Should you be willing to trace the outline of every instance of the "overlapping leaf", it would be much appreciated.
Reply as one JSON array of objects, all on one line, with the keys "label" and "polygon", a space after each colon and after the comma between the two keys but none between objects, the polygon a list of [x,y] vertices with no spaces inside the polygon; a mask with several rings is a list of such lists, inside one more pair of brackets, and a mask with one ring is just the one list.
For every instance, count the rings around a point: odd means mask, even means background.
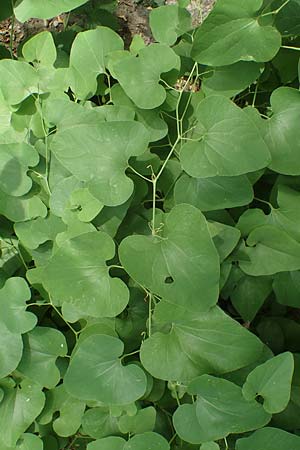
[{"label": "overlapping leaf", "polygon": [[37,420],[39,424],[46,425],[52,422],[54,412],[55,414],[57,411],[60,415],[53,420],[53,430],[60,436],[72,436],[77,432],[82,422],[82,419],[86,405],[83,401],[77,399],[69,395],[62,384],[53,390],[47,391],[46,394],[46,401],[45,406],[41,414]]},{"label": "overlapping leaf", "polygon": [[0,427],[1,429],[0,444],[9,447],[14,447],[21,436],[31,424],[41,411],[44,405],[45,397],[40,387],[29,381],[23,381],[20,386],[4,389],[4,397],[0,405]]},{"label": "overlapping leaf", "polygon": [[[72,80],[71,85],[77,97],[81,99],[89,98],[96,92],[97,86],[97,76],[106,72],[107,60],[109,54],[115,51],[123,49],[123,42],[119,35],[109,28],[103,27],[99,27],[95,29],[78,33],[73,43],[70,55],[70,68]],[[87,66],[89,69],[87,72]]]},{"label": "overlapping leaf", "polygon": [[37,320],[35,315],[26,311],[26,301],[30,299],[31,295],[30,290],[24,279],[18,277],[14,277],[7,280],[5,284],[0,291],[0,327],[1,331],[0,350],[0,378],[9,375],[17,366],[22,356],[23,346],[21,334],[25,333],[34,328]]},{"label": "overlapping leaf", "polygon": [[[175,305],[180,305],[193,312],[207,311],[210,306],[216,304],[218,294],[219,264],[219,258],[208,231],[206,220],[199,210],[190,205],[182,204],[177,206],[166,216],[162,230],[161,236],[147,236],[137,235],[127,237],[121,244],[119,250],[120,259],[126,270],[132,278],[154,293],[163,297],[165,301]],[[136,261],[140,261],[137,266]],[[177,261],[181,261],[180,266]]]},{"label": "overlapping leaf", "polygon": [[[92,112],[86,111],[80,106],[77,110],[79,123],[74,128],[74,116],[72,122],[58,125],[61,129],[56,134],[51,145],[52,152],[64,167],[68,170],[80,181],[84,182],[92,195],[105,205],[114,206],[124,203],[133,192],[133,181],[124,173],[128,165],[128,159],[132,156],[140,155],[146,150],[149,136],[147,131],[142,124],[131,121],[124,121],[100,122],[99,117]],[[93,123],[90,122],[90,116],[93,117]],[[81,164],[84,155],[85,164]]]},{"label": "overlapping leaf", "polygon": [[36,327],[31,331],[29,332],[23,337],[24,347],[22,358],[18,366],[17,370],[31,380],[36,383],[44,387],[52,388],[60,381],[60,372],[56,364],[57,357],[64,357],[67,352],[67,346],[65,338],[63,334],[57,330],[47,327]]},{"label": "overlapping leaf", "polygon": [[[135,401],[143,395],[146,389],[146,377],[142,369],[135,365],[131,364],[124,367],[119,358],[122,354],[123,350],[123,342],[114,337],[103,335],[95,335],[87,338],[79,344],[74,353],[71,360],[70,365],[64,379],[66,390],[72,395],[77,398],[85,400],[97,400],[105,404],[125,405]],[[85,375],[85,383],[82,383],[82,378],[83,372]]]},{"label": "overlapping leaf", "polygon": [[257,367],[249,374],[243,388],[243,395],[248,400],[252,400],[259,395],[264,398],[263,408],[269,413],[278,413],[285,409],[290,399],[292,376],[293,376],[294,364],[293,355],[288,352],[276,356]]},{"label": "overlapping leaf", "polygon": [[154,318],[155,331],[150,338],[144,341],[141,348],[141,360],[144,367],[155,377],[167,380],[175,380],[186,382],[201,374],[208,373],[220,374],[232,371],[249,364],[257,359],[262,351],[262,343],[252,334],[228,316],[218,306],[205,313],[196,314],[163,302],[156,307]]},{"label": "overlapping leaf", "polygon": [[249,431],[263,426],[269,422],[271,416],[265,412],[261,405],[255,402],[246,401],[243,397],[241,388],[233,383],[223,379],[214,377],[207,375],[203,375],[197,378],[189,385],[188,389],[190,393],[197,396],[196,402],[192,405],[186,404],[179,407],[174,414],[174,426],[181,439],[194,444],[220,439],[225,437],[232,433],[239,433]]},{"label": "overlapping leaf", "polygon": [[253,450],[255,447],[255,450],[281,450],[287,448],[294,448],[297,450],[300,448],[300,438],[296,435],[287,432],[277,428],[267,427],[256,431],[250,436],[246,438],[238,439],[236,450]]},{"label": "overlapping leaf", "polygon": [[175,4],[167,5],[161,6],[152,10],[150,16],[149,20],[151,29],[154,37],[157,41],[165,44],[172,45],[176,42],[177,38],[192,28],[191,23],[191,15],[186,9],[182,8]]},{"label": "overlapping leaf", "polygon": [[266,137],[266,141],[272,157],[272,161],[270,167],[277,172],[290,175],[300,175],[300,169],[299,157],[300,149],[300,133],[299,129],[300,107],[300,92],[296,89],[285,87],[280,87],[273,92],[271,98],[271,102],[273,114],[271,118],[268,122],[268,127]]},{"label": "overlapping leaf", "polygon": [[219,0],[211,14],[202,26],[197,30],[192,51],[192,57],[201,64],[216,66],[223,66],[232,64],[238,61],[253,61],[262,62],[271,60],[279,50],[281,43],[281,37],[277,29],[269,24],[264,24],[262,20],[258,17],[258,12],[263,4],[263,0],[244,0],[241,2],[238,0]]},{"label": "overlapping leaf", "polygon": [[196,126],[192,134],[192,140],[185,143],[181,149],[180,158],[183,169],[190,175],[194,177],[205,178],[220,176],[235,176],[245,174],[266,167],[270,162],[270,157],[268,149],[257,128],[244,112],[228,99],[222,96],[213,95],[201,101],[195,112]]},{"label": "overlapping leaf", "polygon": [[50,18],[58,15],[63,12],[66,12],[75,8],[85,3],[88,0],[49,0],[45,5],[44,3],[42,8],[40,2],[37,0],[20,0],[16,5],[14,9],[15,14],[19,21],[24,22],[28,20],[29,18],[36,17],[44,19]]},{"label": "overlapping leaf", "polygon": [[34,68],[25,62],[6,59],[0,60],[0,89],[6,102],[12,105],[18,104],[19,103],[32,94],[39,92],[38,83],[38,75]]},{"label": "overlapping leaf", "polygon": [[139,434],[133,437],[127,442],[122,438],[118,437],[109,437],[96,441],[92,443],[88,444],[88,450],[169,450],[170,447],[166,439],[160,435],[152,432],[147,432],[149,433]]},{"label": "overlapping leaf", "polygon": [[201,178],[194,178],[184,175],[176,182],[174,193],[175,199],[177,203],[188,203],[198,208],[203,211],[208,211],[241,206],[250,203],[253,197],[253,190],[251,184],[245,175],[234,177],[223,177]]},{"label": "overlapping leaf", "polygon": [[[121,58],[118,62],[112,63],[112,69],[113,75],[119,82],[125,92],[137,106],[142,109],[152,109],[161,105],[166,100],[166,92],[163,86],[159,82],[161,74],[169,72],[173,69],[179,69],[180,62],[179,58],[172,49],[163,44],[153,44],[149,46],[141,49],[138,57],[128,55],[126,58],[126,64],[124,64],[125,59]],[[161,62],[157,66],[157,61]]]},{"label": "overlapping leaf", "polygon": [[[33,276],[40,281],[56,303],[63,305],[63,311],[68,310],[68,306],[75,309],[77,315],[81,316],[106,317],[113,317],[120,313],[127,305],[129,298],[128,289],[120,279],[109,277],[109,269],[105,262],[113,258],[115,251],[114,241],[106,233],[94,231],[86,233],[65,241],[62,247],[57,248],[48,262],[44,267],[33,269]],[[32,277],[30,270],[27,276]]]}]

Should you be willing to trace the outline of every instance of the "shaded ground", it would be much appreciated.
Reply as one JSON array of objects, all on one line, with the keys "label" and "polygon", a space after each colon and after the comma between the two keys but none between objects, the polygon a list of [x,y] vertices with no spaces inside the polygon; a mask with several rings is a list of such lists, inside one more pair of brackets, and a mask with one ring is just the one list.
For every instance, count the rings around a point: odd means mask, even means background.
[{"label": "shaded ground", "polygon": [[[83,18],[70,15],[64,14],[49,20],[32,19],[24,23],[20,23],[16,19],[13,24],[13,32],[12,29],[12,22],[10,18],[0,22],[0,43],[15,53],[20,43],[29,37],[43,30],[54,31],[60,31],[64,30],[67,24],[71,25],[78,22],[79,26]],[[153,40],[149,26],[149,14],[152,8],[149,4],[148,0],[145,2],[138,2],[135,0],[119,0],[116,11],[120,27],[119,32],[127,44],[130,42],[133,35],[140,34],[148,45]],[[194,25],[201,23],[211,10],[216,0],[192,0],[188,8],[192,16]],[[167,0],[166,3],[176,3],[176,0]]]}]

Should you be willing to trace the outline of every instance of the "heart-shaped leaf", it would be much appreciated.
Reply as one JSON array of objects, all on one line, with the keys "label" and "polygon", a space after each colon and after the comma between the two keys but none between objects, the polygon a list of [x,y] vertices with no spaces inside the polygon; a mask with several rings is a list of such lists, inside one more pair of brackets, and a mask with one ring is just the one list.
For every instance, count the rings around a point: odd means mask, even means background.
[{"label": "heart-shaped leaf", "polygon": [[[180,59],[172,49],[163,44],[151,44],[151,45],[141,49],[138,57],[130,55],[126,56],[126,65],[122,59],[112,64],[113,75],[119,82],[125,92],[137,106],[142,109],[152,109],[161,105],[166,100],[166,92],[163,86],[159,82],[161,74],[171,71],[173,69],[179,69]],[[161,61],[158,66],[157,61]]]},{"label": "heart-shaped leaf", "polygon": [[285,352],[270,359],[263,364],[258,366],[249,374],[243,387],[243,394],[247,401],[255,399],[258,395],[264,398],[263,408],[270,414],[278,413],[285,409],[289,401],[291,392],[291,385],[294,368],[294,362],[293,355],[289,352]]},{"label": "heart-shaped leaf", "polygon": [[35,249],[41,244],[49,240],[54,240],[58,233],[62,232],[66,229],[66,225],[62,221],[62,220],[53,214],[50,213],[47,218],[42,218],[40,217],[34,220],[16,223],[14,227],[16,234],[20,240],[26,247],[31,249]]},{"label": "heart-shaped leaf", "polygon": [[95,317],[113,317],[120,313],[127,305],[129,298],[128,289],[120,279],[109,277],[109,269],[105,262],[113,258],[115,250],[113,241],[106,233],[97,231],[83,234],[64,242],[63,246],[57,248],[46,265],[28,272],[29,279],[34,273],[54,300],[55,303],[63,306],[63,310],[69,305],[75,307],[78,314],[89,315]]},{"label": "heart-shaped leaf", "polygon": [[[74,114],[71,124],[64,123],[58,124],[58,131],[55,135],[51,144],[52,151],[61,164],[67,169],[80,181],[84,182],[92,195],[105,205],[114,206],[124,203],[129,198],[133,191],[133,181],[125,175],[125,171],[128,166],[129,157],[142,154],[146,149],[148,142],[149,134],[142,124],[131,121],[100,122],[98,116],[77,105],[75,112],[81,122],[74,128]],[[93,116],[94,123],[90,123],[90,116]],[[85,164],[81,164],[84,153]]]},{"label": "heart-shaped leaf", "polygon": [[234,176],[248,173],[266,167],[270,162],[270,157],[268,149],[257,128],[252,120],[250,120],[247,114],[228,99],[222,96],[214,95],[204,99],[198,106],[195,112],[195,116],[197,119],[196,125],[191,136],[192,140],[184,144],[181,150],[180,157],[183,168],[188,174],[194,177],[205,178],[219,176]]},{"label": "heart-shaped leaf", "polygon": [[27,429],[42,410],[45,401],[45,397],[40,387],[29,381],[24,380],[21,385],[14,388],[4,388],[4,397],[0,405],[0,427],[1,431],[0,442],[5,447],[14,447],[21,436]]},{"label": "heart-shaped leaf", "polygon": [[[206,311],[217,302],[219,279],[219,259],[215,248],[210,237],[205,218],[200,211],[190,205],[182,204],[177,206],[165,217],[161,235],[153,236],[146,236],[136,235],[127,237],[121,244],[119,248],[120,261],[132,278],[154,293],[163,297],[165,301],[175,305],[180,305],[191,311],[198,312]],[[178,260],[182,261],[178,267]],[[135,261],[139,261],[138,266]]]},{"label": "heart-shaped leaf", "polygon": [[238,0],[218,0],[218,1],[213,11],[204,23],[197,31],[194,38],[194,42],[192,50],[192,57],[198,62],[202,64],[214,66],[223,66],[232,64],[238,61],[253,61],[262,62],[271,60],[276,54],[280,48],[281,44],[281,37],[279,32],[272,26],[268,24],[265,25],[257,16],[257,12],[262,6],[264,0],[244,0],[241,2]]},{"label": "heart-shaped leaf", "polygon": [[26,301],[30,299],[31,295],[29,287],[23,278],[14,277],[7,280],[0,292],[0,327],[1,331],[0,350],[0,378],[7,376],[17,367],[22,355],[23,346],[21,334],[25,333],[32,329],[35,325],[37,320],[35,315],[26,311]]},{"label": "heart-shaped leaf", "polygon": [[[107,61],[110,53],[118,50],[122,50],[124,45],[122,40],[119,35],[115,33],[112,29],[105,27],[98,27],[95,29],[82,32],[77,34],[72,46],[70,56],[70,68],[72,80],[71,85],[73,90],[78,98],[83,99],[91,97],[96,92],[97,86],[97,79],[98,75],[106,73]],[[89,69],[87,72],[87,66]]]},{"label": "heart-shaped leaf", "polygon": [[20,0],[16,5],[14,9],[17,18],[20,22],[24,22],[33,17],[44,19],[55,17],[63,12],[69,11],[85,3],[88,0],[48,0],[47,3],[42,6],[38,0]]},{"label": "heart-shaped leaf", "polygon": [[253,191],[252,186],[247,177],[243,175],[234,177],[191,178],[187,175],[183,175],[176,183],[174,190],[174,194],[176,203],[188,203],[198,208],[202,211],[210,211],[225,208],[229,208],[241,206],[247,204],[253,200]]},{"label": "heart-shaped leaf", "polygon": [[300,448],[300,440],[299,436],[292,434],[280,429],[276,428],[267,427],[256,431],[250,436],[246,438],[238,439],[236,446],[236,450],[281,450],[291,448],[295,448],[297,450]]},{"label": "heart-shaped leaf", "polygon": [[[77,398],[85,400],[96,400],[106,404],[124,405],[133,402],[142,396],[146,389],[146,377],[142,369],[133,364],[123,366],[120,359],[124,347],[122,341],[112,336],[100,335],[93,335],[85,339],[79,344],[72,356],[70,364],[64,379],[66,390],[72,395]],[[83,373],[85,377],[85,383],[82,383],[82,377]]]},{"label": "heart-shaped leaf", "polygon": [[0,144],[0,188],[2,192],[14,196],[21,196],[27,193],[32,188],[32,180],[27,174],[28,168],[38,165],[39,157],[35,149],[31,146],[25,143],[21,144]]},{"label": "heart-shaped leaf", "polygon": [[246,242],[248,246],[243,249],[243,254],[239,263],[242,270],[249,275],[255,276],[270,275],[280,272],[291,271],[300,269],[300,244],[293,239],[284,231],[275,226],[269,225],[264,225],[254,229],[250,234]]},{"label": "heart-shaped leaf", "polygon": [[266,137],[265,138],[272,157],[272,161],[270,165],[271,169],[277,172],[290,175],[300,175],[300,169],[299,155],[300,147],[299,131],[300,109],[300,92],[296,89],[285,87],[280,87],[273,92],[271,98],[271,102],[273,114],[271,118],[268,122]]},{"label": "heart-shaped leaf", "polygon": [[36,70],[31,66],[25,62],[6,59],[0,60],[0,87],[5,101],[9,104],[14,105],[19,103],[32,94],[39,92],[38,83],[38,76]]},{"label": "heart-shaped leaf", "polygon": [[153,9],[150,14],[149,21],[152,33],[156,41],[172,46],[176,42],[177,38],[192,28],[191,21],[191,15],[186,9],[182,8],[175,4],[169,4]]},{"label": "heart-shaped leaf", "polygon": [[[72,436],[77,432],[82,422],[82,419],[86,405],[86,403],[71,396],[66,392],[63,383],[54,389],[46,392],[46,401],[45,406],[41,414],[38,418],[38,423],[44,425],[48,424],[53,420],[53,427],[54,431],[60,436]],[[53,419],[53,414],[57,412],[59,413],[59,417]]]},{"label": "heart-shaped leaf", "polygon": [[57,57],[57,53],[54,41],[51,32],[45,31],[34,36],[23,45],[22,49],[22,53],[26,61],[37,64],[47,66],[52,66],[55,62]]},{"label": "heart-shaped leaf", "polygon": [[263,426],[269,422],[271,416],[265,412],[261,405],[254,401],[246,401],[242,394],[242,389],[238,386],[226,380],[207,375],[203,375],[197,378],[189,385],[188,390],[190,394],[197,395],[197,401],[192,405],[185,404],[179,407],[176,411],[173,418],[174,424],[176,431],[181,438],[186,441],[195,444],[223,438],[227,436],[231,433],[239,433],[249,431]]},{"label": "heart-shaped leaf", "polygon": [[56,361],[58,357],[64,357],[67,352],[67,345],[64,335],[60,332],[58,330],[46,327],[37,327],[23,336],[23,340],[24,346],[23,355],[17,370],[34,382],[44,387],[53,388],[59,381],[61,376],[59,370],[56,365]]},{"label": "heart-shaped leaf", "polygon": [[154,316],[155,332],[151,337],[143,342],[141,349],[141,360],[143,365],[154,377],[167,380],[177,380],[183,382],[189,381],[199,375],[206,373],[220,374],[232,371],[245,366],[256,360],[262,351],[263,345],[256,337],[228,316],[218,307],[211,308],[207,313],[196,314],[162,301],[156,308]]}]

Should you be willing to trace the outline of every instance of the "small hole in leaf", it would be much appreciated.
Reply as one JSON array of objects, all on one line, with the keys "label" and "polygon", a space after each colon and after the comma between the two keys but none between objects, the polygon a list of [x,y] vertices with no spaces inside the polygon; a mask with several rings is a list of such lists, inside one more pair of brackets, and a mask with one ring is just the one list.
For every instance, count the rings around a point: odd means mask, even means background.
[{"label": "small hole in leaf", "polygon": [[257,394],[256,397],[256,401],[261,404],[265,403],[264,402],[264,399],[261,395]]},{"label": "small hole in leaf", "polygon": [[175,281],[174,280],[171,276],[167,276],[164,281],[166,285],[167,284],[171,284]]}]

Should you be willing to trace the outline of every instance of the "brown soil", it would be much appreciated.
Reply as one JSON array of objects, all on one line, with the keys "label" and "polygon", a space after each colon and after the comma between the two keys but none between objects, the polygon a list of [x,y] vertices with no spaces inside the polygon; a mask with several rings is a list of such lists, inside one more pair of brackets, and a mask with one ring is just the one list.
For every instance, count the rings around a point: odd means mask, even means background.
[{"label": "brown soil", "polygon": [[[9,49],[11,45],[14,55],[20,43],[29,37],[43,30],[54,31],[62,31],[65,27],[67,19],[69,24],[73,24],[79,21],[79,26],[82,19],[75,16],[63,14],[49,20],[31,19],[25,23],[21,23],[15,20],[13,24],[13,33],[12,30],[12,22],[10,18],[0,22],[0,43]],[[153,38],[149,26],[149,14],[152,8],[151,3],[152,0],[146,0],[140,3],[135,0],[119,0],[116,11],[120,26],[119,32],[125,41],[126,46],[128,46],[133,36],[137,34],[142,36],[146,44],[153,42]],[[192,16],[194,26],[200,24],[209,13],[213,7],[215,0],[192,0],[188,8]],[[166,4],[176,3],[176,0],[166,0]]]}]

